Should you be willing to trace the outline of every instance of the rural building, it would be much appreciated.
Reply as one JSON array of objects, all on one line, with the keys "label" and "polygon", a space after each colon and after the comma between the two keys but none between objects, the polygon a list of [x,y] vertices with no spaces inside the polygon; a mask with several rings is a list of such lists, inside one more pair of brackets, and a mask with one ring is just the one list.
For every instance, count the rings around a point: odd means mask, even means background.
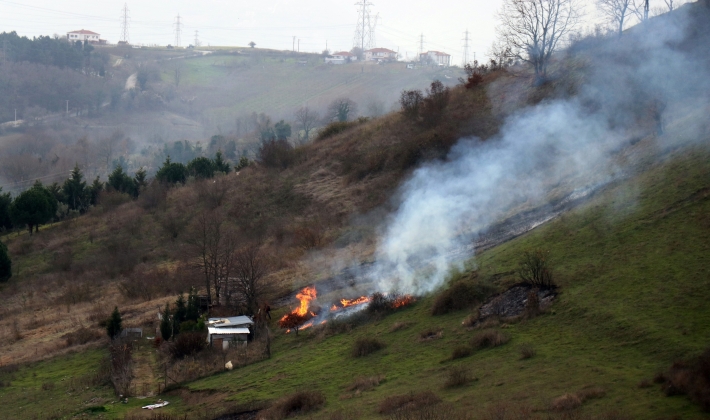
[{"label": "rural building", "polygon": [[450,66],[451,62],[451,55],[438,51],[428,51],[420,54],[420,61],[424,62],[428,62],[436,65],[443,66]]},{"label": "rural building", "polygon": [[209,318],[207,324],[208,332],[207,341],[212,347],[221,348],[225,350],[229,347],[230,343],[241,342],[246,343],[250,336],[252,327],[254,323],[252,319],[247,316],[236,316],[238,317],[216,318]]},{"label": "rural building", "polygon": [[397,61],[397,52],[384,48],[375,48],[373,49],[367,50],[364,52],[366,61],[374,61],[378,62],[391,61]]},{"label": "rural building", "polygon": [[100,39],[100,34],[87,30],[81,29],[81,30],[69,32],[67,34],[67,40],[73,43],[77,41],[81,41],[82,42],[87,41],[94,44],[105,43],[106,41]]},{"label": "rural building", "polygon": [[344,51],[340,52],[337,52],[331,55],[326,56],[325,61],[326,63],[339,64],[345,64],[353,61],[357,61],[357,56],[349,52]]}]

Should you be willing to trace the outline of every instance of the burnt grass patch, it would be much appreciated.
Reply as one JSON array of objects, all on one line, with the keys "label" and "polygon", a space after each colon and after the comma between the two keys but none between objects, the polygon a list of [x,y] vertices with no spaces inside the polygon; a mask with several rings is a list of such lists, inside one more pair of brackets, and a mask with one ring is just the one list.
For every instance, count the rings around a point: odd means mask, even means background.
[{"label": "burnt grass patch", "polygon": [[548,308],[557,295],[555,288],[539,289],[527,284],[518,284],[498,295],[492,297],[483,304],[479,310],[479,316],[477,322],[479,323],[491,317],[508,318],[520,317],[529,312],[528,302],[531,296],[531,292],[537,294],[537,307],[541,310]]}]

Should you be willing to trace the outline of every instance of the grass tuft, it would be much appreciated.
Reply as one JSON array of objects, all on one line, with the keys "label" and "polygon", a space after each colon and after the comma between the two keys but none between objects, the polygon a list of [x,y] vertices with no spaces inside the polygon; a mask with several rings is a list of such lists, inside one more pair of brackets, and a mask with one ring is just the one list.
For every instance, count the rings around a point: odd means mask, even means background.
[{"label": "grass tuft", "polygon": [[471,339],[471,346],[475,349],[480,349],[496,347],[503,345],[509,341],[509,337],[505,334],[498,330],[491,329],[489,330],[485,330],[478,333]]},{"label": "grass tuft", "polygon": [[352,357],[363,357],[369,355],[382,349],[386,346],[383,342],[377,339],[371,338],[358,338],[354,344],[352,351]]}]

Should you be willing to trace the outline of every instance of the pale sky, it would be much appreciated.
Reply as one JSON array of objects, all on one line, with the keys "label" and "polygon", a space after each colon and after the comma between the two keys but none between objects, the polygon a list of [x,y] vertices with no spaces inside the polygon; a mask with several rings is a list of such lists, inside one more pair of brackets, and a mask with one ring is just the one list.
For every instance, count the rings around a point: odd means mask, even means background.
[{"label": "pale sky", "polygon": [[[147,0],[31,0],[0,0],[0,32],[16,31],[26,36],[61,34],[74,30],[85,29],[100,33],[102,38],[113,44],[120,40],[122,9],[126,3],[130,12],[129,41],[134,44],[151,45],[175,44],[175,20],[179,13],[182,23],[181,46],[194,43],[195,31],[199,31],[199,40],[203,45],[224,46],[245,46],[251,41],[264,48],[291,50],[295,36],[301,51],[320,52],[327,47],[333,52],[352,49],[357,15],[356,0],[230,0],[173,0],[169,1]],[[376,33],[377,46],[399,51],[404,60],[414,58],[419,50],[420,35],[424,34],[424,49],[443,51],[452,55],[454,64],[460,64],[463,58],[465,30],[469,31],[469,56],[472,61],[474,51],[479,57],[485,56],[495,38],[496,14],[503,0],[370,0],[371,16],[379,15]],[[593,1],[584,1],[590,20],[595,14]],[[662,6],[663,0],[651,0],[652,6]]]},{"label": "pale sky", "polygon": [[[294,36],[300,40],[301,51],[320,52],[327,47],[332,51],[352,49],[357,13],[356,0],[275,0],[265,1],[243,0],[180,0],[166,1],[148,0],[136,1],[98,0],[94,1],[78,0],[0,0],[0,32],[16,30],[20,35],[30,36],[60,34],[83,28],[100,33],[102,38],[114,44],[120,39],[122,9],[125,2],[130,10],[129,40],[135,44],[175,44],[174,18],[179,14],[183,23],[182,46],[193,43],[196,29],[202,45],[244,46],[253,40],[258,47],[291,50]],[[419,48],[420,34],[424,35],[424,50],[439,50],[451,54],[455,63],[459,63],[463,57],[465,30],[469,30],[470,57],[475,51],[479,56],[488,50],[494,39],[495,13],[502,0],[440,0],[435,2],[419,0],[370,0],[372,17],[379,14],[376,36],[378,46],[398,50],[404,59],[415,56]]]}]

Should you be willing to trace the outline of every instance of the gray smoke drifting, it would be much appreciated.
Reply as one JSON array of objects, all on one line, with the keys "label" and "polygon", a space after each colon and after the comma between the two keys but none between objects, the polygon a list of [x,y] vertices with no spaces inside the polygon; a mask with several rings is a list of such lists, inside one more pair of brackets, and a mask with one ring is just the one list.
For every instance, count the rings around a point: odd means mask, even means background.
[{"label": "gray smoke drifting", "polygon": [[[688,17],[681,10],[671,19],[656,19],[654,31],[624,35],[624,39],[600,41],[586,52],[577,53],[576,58],[595,60],[575,98],[548,102],[518,112],[508,117],[499,135],[484,142],[474,138],[461,139],[445,161],[431,163],[419,168],[401,188],[398,210],[387,221],[376,252],[376,261],[368,276],[383,291],[395,290],[415,294],[427,293],[441,286],[450,270],[472,255],[472,243],[487,227],[521,210],[543,205],[553,197],[563,197],[608,183],[622,175],[628,162],[620,164],[619,154],[629,147],[632,139],[653,134],[657,128],[651,124],[640,130],[638,122],[651,109],[679,107],[690,98],[707,98],[708,86],[707,54],[688,41]],[[661,135],[657,142],[669,141]]]}]

